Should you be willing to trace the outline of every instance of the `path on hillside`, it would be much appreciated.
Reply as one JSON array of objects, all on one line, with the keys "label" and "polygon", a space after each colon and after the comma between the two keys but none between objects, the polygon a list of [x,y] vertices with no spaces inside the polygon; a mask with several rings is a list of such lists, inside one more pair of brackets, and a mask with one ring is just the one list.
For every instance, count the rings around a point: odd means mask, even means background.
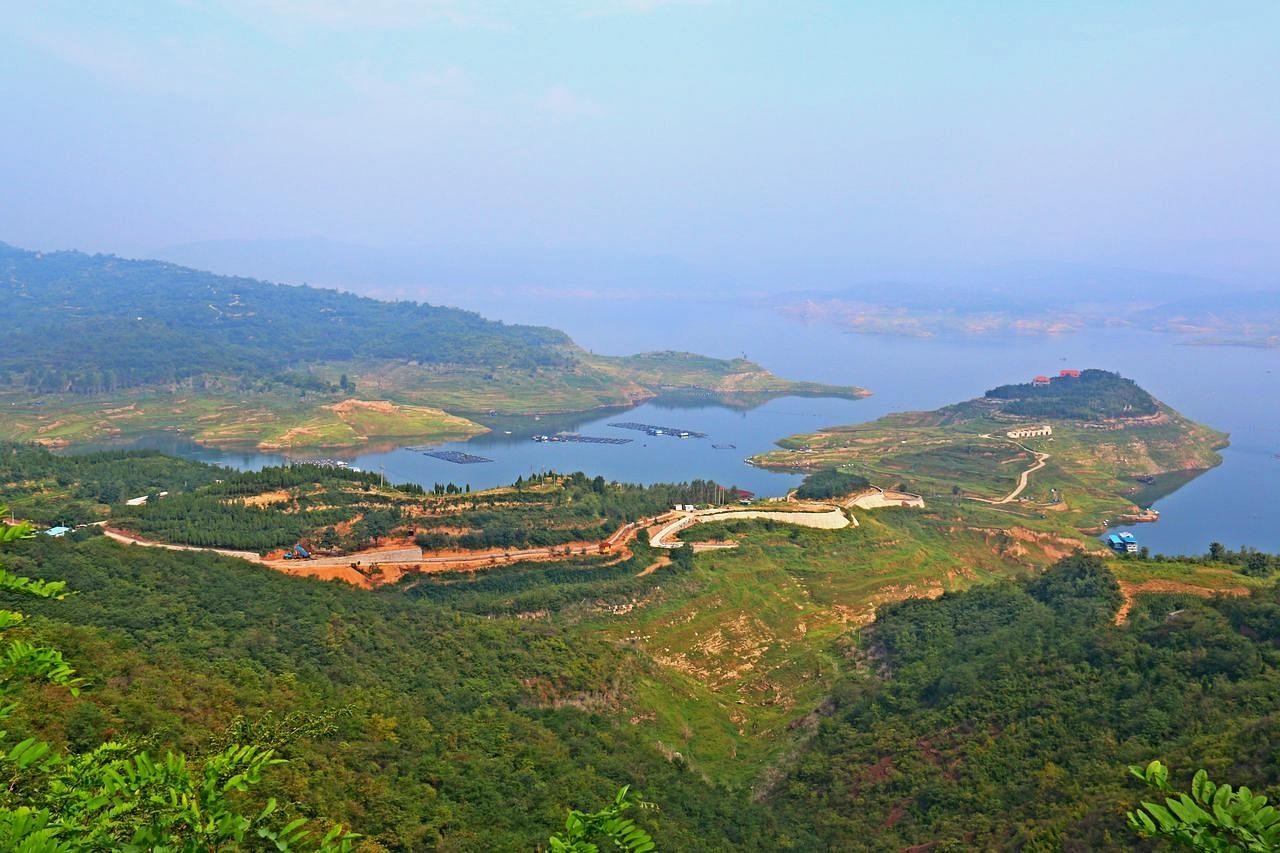
[{"label": "path on hillside", "polygon": [[842,505],[847,508],[856,508],[868,510],[893,507],[908,507],[923,508],[925,504],[922,495],[894,490],[888,490],[875,486],[871,486],[869,491],[864,491],[846,498]]},{"label": "path on hillside", "polygon": [[261,564],[267,563],[259,554],[253,552],[236,550],[164,543],[148,539],[132,534],[110,528],[102,525],[103,533],[106,537],[121,543],[177,551],[189,551],[213,553]]},{"label": "path on hillside", "polygon": [[390,569],[390,578],[408,571],[472,571],[479,568],[501,565],[520,560],[558,560],[589,555],[610,555],[627,556],[627,546],[647,525],[669,518],[669,512],[655,518],[624,524],[603,542],[581,542],[521,549],[494,549],[482,551],[426,554],[417,546],[376,548],[340,556],[326,556],[292,560],[277,559],[269,560],[254,552],[210,547],[165,543],[98,524],[108,538],[121,543],[174,551],[213,553],[243,560],[296,576],[311,576],[326,579],[339,578],[367,588],[378,583],[365,575],[375,566]]},{"label": "path on hillside", "polygon": [[1029,483],[1032,474],[1044,468],[1051,454],[1028,450],[1034,455],[1036,460],[1034,464],[1020,474],[1019,481],[1017,487],[1005,497],[995,502],[997,504],[1006,504],[1015,500],[1026,488]]},{"label": "path on hillside", "polygon": [[1051,458],[1050,454],[1033,450],[1017,442],[1012,442],[1019,448],[1033,455],[1035,462],[1020,474],[1017,486],[1005,497],[998,499],[993,499],[970,496],[974,500],[994,505],[1008,504],[1017,499],[1029,484],[1031,475],[1045,467],[1047,460]]},{"label": "path on hillside", "polygon": [[[839,529],[856,524],[837,507],[819,503],[817,511],[771,511],[720,507],[688,512],[667,512],[655,517],[625,524],[602,542],[584,542],[519,549],[496,549],[484,551],[427,554],[417,547],[388,547],[363,551],[341,556],[291,560],[268,560],[253,552],[165,543],[103,526],[104,534],[117,542],[176,551],[206,552],[241,559],[295,576],[312,576],[326,579],[339,578],[360,586],[368,587],[394,580],[406,572],[472,571],[478,568],[494,567],[517,561],[569,559],[586,555],[610,555],[625,557],[628,545],[640,531],[656,524],[664,524],[649,540],[654,547],[669,549],[685,544],[671,539],[678,531],[698,522],[738,519],[765,519],[822,529]],[[735,547],[730,543],[708,543],[698,551]],[[372,576],[374,567],[386,570],[377,581]]]}]

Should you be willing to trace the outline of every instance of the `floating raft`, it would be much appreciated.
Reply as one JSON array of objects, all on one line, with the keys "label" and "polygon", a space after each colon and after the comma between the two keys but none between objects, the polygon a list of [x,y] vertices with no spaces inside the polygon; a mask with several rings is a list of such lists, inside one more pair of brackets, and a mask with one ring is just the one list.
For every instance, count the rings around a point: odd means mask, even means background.
[{"label": "floating raft", "polygon": [[695,438],[707,438],[706,433],[665,426],[631,422],[620,422],[608,424],[612,427],[639,431],[656,436],[688,437]]},{"label": "floating raft", "polygon": [[563,432],[550,436],[541,435],[533,437],[536,442],[568,442],[619,445],[629,443],[634,440],[627,438],[619,438],[591,436],[576,433]]},{"label": "floating raft", "polygon": [[475,464],[492,462],[493,460],[488,458],[458,451],[449,450],[445,451],[437,450],[421,450],[426,455],[453,463],[458,464]]}]

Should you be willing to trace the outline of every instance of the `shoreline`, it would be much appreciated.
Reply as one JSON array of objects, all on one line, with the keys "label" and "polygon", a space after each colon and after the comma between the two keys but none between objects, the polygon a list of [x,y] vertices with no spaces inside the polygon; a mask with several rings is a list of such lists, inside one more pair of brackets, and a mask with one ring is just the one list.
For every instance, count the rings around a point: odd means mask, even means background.
[{"label": "shoreline", "polygon": [[[312,444],[281,444],[268,439],[257,440],[236,438],[202,437],[183,424],[162,425],[131,431],[120,429],[97,438],[79,441],[63,437],[53,438],[34,437],[26,440],[57,452],[85,449],[89,451],[126,448],[132,443],[155,435],[170,435],[190,443],[199,448],[225,453],[258,453],[284,456],[311,455],[320,452],[353,457],[371,452],[384,452],[412,445],[432,446],[460,442],[491,434],[501,426],[544,418],[590,418],[593,414],[611,412],[622,414],[647,404],[680,397],[680,391],[637,397],[625,405],[606,403],[584,409],[576,409],[494,414],[472,411],[440,411],[473,424],[479,428],[470,432],[363,436],[358,440]],[[832,393],[799,390],[762,394],[760,402],[742,409],[728,404],[722,399],[730,395],[707,391],[698,393],[703,405],[720,407],[733,411],[749,411],[774,400],[792,397],[800,399],[826,399],[856,401],[872,396],[872,391],[856,387],[849,393],[834,393],[840,386],[832,386]],[[496,427],[473,418],[493,421]]]}]

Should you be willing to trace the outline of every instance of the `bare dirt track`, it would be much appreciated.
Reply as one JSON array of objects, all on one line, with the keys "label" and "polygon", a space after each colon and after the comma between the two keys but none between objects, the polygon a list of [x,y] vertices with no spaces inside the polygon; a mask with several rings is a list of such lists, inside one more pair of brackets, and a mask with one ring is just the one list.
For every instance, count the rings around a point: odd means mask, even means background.
[{"label": "bare dirt track", "polygon": [[[625,524],[602,542],[579,542],[535,548],[425,553],[417,546],[391,544],[346,555],[315,557],[308,559],[266,559],[253,552],[162,543],[123,531],[103,527],[107,536],[121,543],[179,551],[204,551],[245,560],[289,575],[327,580],[342,580],[365,589],[396,582],[409,573],[471,572],[520,562],[565,560],[573,557],[609,555],[622,559],[630,556],[629,545],[642,529],[656,528],[649,541],[657,548],[676,548],[683,544],[670,538],[694,523],[736,519],[768,519],[813,528],[835,530],[855,524],[839,507],[817,503],[807,511],[781,511],[719,507],[689,512],[668,512],[654,518]],[[736,547],[736,543],[716,542],[695,544],[695,550],[712,550]],[[660,561],[643,572],[647,573],[659,568]]]},{"label": "bare dirt track", "polygon": [[992,499],[973,497],[974,500],[995,505],[1007,504],[1016,500],[1029,484],[1031,475],[1045,467],[1050,454],[1033,450],[1015,442],[1018,447],[1034,456],[1035,462],[1020,474],[1017,486],[1005,497],[998,499]]},{"label": "bare dirt track", "polygon": [[925,504],[922,496],[910,493],[884,489],[877,487],[872,487],[872,489],[853,496],[843,505],[847,507],[854,507],[867,510],[890,507],[914,507],[923,508]]},{"label": "bare dirt track", "polygon": [[261,564],[265,562],[260,555],[253,552],[214,548],[168,544],[146,539],[137,535],[103,526],[103,532],[105,536],[118,542],[145,547],[152,547],[177,551],[197,551],[214,553]]},{"label": "bare dirt track", "polygon": [[504,565],[518,561],[553,561],[588,555],[630,556],[627,546],[643,527],[643,523],[630,523],[623,526],[603,542],[581,542],[536,548],[424,554],[421,548],[414,546],[391,546],[375,548],[340,556],[315,557],[303,560],[266,559],[254,552],[162,543],[123,531],[104,527],[104,535],[120,543],[178,551],[208,552],[244,560],[293,576],[345,581],[365,588],[396,582],[406,574],[468,571]]}]

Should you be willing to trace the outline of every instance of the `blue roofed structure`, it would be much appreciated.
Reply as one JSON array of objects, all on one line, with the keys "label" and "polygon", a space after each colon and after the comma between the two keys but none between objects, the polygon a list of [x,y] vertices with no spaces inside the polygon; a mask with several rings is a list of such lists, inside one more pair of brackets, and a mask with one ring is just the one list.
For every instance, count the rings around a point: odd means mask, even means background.
[{"label": "blue roofed structure", "polygon": [[1120,553],[1136,553],[1139,549],[1137,541],[1133,534],[1128,532],[1123,532],[1118,534],[1114,533],[1109,534],[1106,538],[1107,545],[1113,550]]}]

